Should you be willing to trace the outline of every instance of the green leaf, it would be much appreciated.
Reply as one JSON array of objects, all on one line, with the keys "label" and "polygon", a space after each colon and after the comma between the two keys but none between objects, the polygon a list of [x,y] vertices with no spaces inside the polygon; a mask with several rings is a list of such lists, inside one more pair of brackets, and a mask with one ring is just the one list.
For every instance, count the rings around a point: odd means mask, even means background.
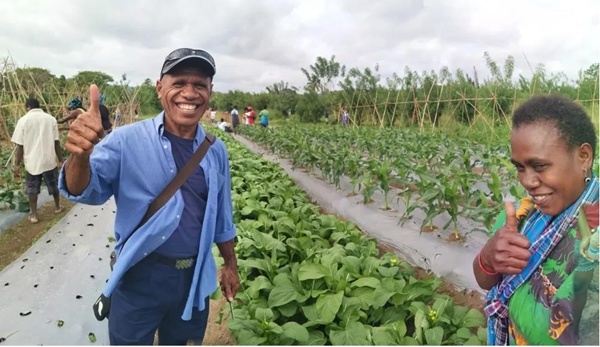
[{"label": "green leaf", "polygon": [[368,345],[370,344],[366,337],[367,333],[367,330],[364,325],[358,322],[351,322],[346,326],[345,330],[341,331],[330,331],[329,337],[332,345],[345,346]]},{"label": "green leaf", "polygon": [[241,330],[236,338],[236,340],[242,345],[253,346],[262,345],[268,340],[267,337],[262,337],[257,335],[254,331],[250,330]]},{"label": "green leaf", "polygon": [[470,309],[465,316],[463,320],[463,326],[468,328],[473,327],[484,326],[485,324],[485,318],[481,312],[479,310],[475,309]]},{"label": "green leaf", "polygon": [[307,344],[309,341],[310,336],[308,330],[303,326],[297,323],[292,321],[293,322],[288,322],[282,325],[281,327],[283,331],[282,334],[285,337],[293,339],[297,341],[302,345]]},{"label": "green leaf", "polygon": [[381,282],[377,278],[373,277],[364,277],[356,280],[350,284],[351,289],[352,288],[359,287],[367,287],[374,288],[374,289],[380,286]]},{"label": "green leaf", "polygon": [[464,345],[469,345],[478,346],[482,345],[482,342],[475,336],[473,336],[465,342],[464,341]]},{"label": "green leaf", "polygon": [[469,329],[464,327],[460,327],[456,332],[455,335],[460,338],[465,340],[471,338],[473,335]]},{"label": "green leaf", "polygon": [[273,318],[273,313],[271,309],[267,308],[257,308],[255,312],[255,318],[261,322],[265,322],[264,321],[268,322],[272,320]]},{"label": "green leaf", "polygon": [[241,213],[243,216],[247,216],[251,214],[255,210],[252,207],[246,206],[242,208]]},{"label": "green leaf", "polygon": [[403,336],[401,343],[398,345],[410,345],[414,346],[415,345],[419,345],[418,341],[414,338],[409,336],[405,336],[404,338]]},{"label": "green leaf", "polygon": [[307,344],[307,345],[324,346],[327,341],[327,340],[323,332],[319,330],[313,330],[309,331],[309,338]]},{"label": "green leaf", "polygon": [[269,294],[268,301],[269,307],[276,307],[284,305],[290,302],[298,299],[299,294],[296,289],[293,285],[289,280],[286,282],[276,284]]},{"label": "green leaf", "polygon": [[344,294],[342,291],[335,294],[323,295],[317,299],[315,307],[320,321],[327,323],[333,322],[334,319],[340,308]]},{"label": "green leaf", "polygon": [[479,340],[483,342],[487,342],[487,329],[483,327],[479,327],[477,330],[477,336]]},{"label": "green leaf", "polygon": [[464,306],[459,306],[457,305],[453,307],[452,319],[452,323],[455,325],[460,325],[460,324],[467,313],[468,312],[468,308]]},{"label": "green leaf", "polygon": [[425,330],[425,338],[428,345],[441,345],[443,339],[444,333],[444,331],[442,327],[437,326],[437,327],[432,328]]},{"label": "green leaf", "polygon": [[298,271],[298,280],[303,281],[322,278],[328,276],[328,272],[326,267],[320,264],[312,263],[308,263],[302,265]]},{"label": "green leaf", "polygon": [[373,293],[373,308],[377,308],[382,307],[388,302],[388,300],[396,293],[388,291],[387,290],[380,287],[380,288],[375,289]]},{"label": "green leaf", "polygon": [[372,335],[373,339],[373,343],[376,345],[391,346],[398,345],[398,341],[396,341],[393,334],[388,327],[374,327]]},{"label": "green leaf", "polygon": [[269,322],[268,325],[268,330],[272,331],[271,332],[276,334],[279,335],[283,333],[283,331],[282,327],[277,324],[273,322]]},{"label": "green leaf", "polygon": [[284,305],[283,305],[276,308],[280,312],[282,316],[287,317],[292,317],[297,311],[299,307],[297,303],[295,302],[290,302]]}]

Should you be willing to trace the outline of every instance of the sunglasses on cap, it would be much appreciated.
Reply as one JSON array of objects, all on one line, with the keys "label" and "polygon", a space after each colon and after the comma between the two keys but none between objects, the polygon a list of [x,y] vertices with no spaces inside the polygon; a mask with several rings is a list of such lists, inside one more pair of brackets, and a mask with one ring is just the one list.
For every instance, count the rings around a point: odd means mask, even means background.
[{"label": "sunglasses on cap", "polygon": [[204,68],[207,69],[208,74],[213,77],[216,72],[216,69],[214,59],[209,53],[203,50],[197,49],[183,48],[179,48],[170,53],[165,59],[163,66],[161,70],[161,78],[165,74],[172,70],[175,66],[182,62],[187,60],[194,59],[201,63]]}]

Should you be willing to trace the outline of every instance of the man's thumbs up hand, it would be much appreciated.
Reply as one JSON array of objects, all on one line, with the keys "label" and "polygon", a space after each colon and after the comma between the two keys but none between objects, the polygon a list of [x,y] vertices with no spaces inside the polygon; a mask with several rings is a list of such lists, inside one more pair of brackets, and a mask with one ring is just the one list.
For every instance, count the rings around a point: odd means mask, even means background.
[{"label": "man's thumbs up hand", "polygon": [[531,254],[529,250],[530,244],[529,240],[518,232],[518,223],[514,206],[509,202],[505,202],[506,218],[506,222],[504,226],[498,230],[481,251],[481,262],[486,269],[502,274],[520,274],[527,265]]},{"label": "man's thumbs up hand", "polygon": [[91,155],[94,145],[97,144],[104,134],[99,108],[100,99],[99,94],[99,90],[97,86],[93,84],[90,87],[90,95],[89,93],[90,106],[89,110],[81,114],[71,123],[65,147],[72,155],[86,159]]}]

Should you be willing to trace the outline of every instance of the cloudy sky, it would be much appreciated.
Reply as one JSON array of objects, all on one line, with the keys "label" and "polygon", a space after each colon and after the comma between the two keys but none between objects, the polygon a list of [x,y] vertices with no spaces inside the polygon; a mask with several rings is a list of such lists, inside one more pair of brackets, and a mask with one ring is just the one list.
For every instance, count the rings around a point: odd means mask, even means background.
[{"label": "cloudy sky", "polygon": [[402,75],[405,66],[418,71],[448,67],[453,71],[459,67],[469,72],[476,66],[481,77],[487,71],[482,53],[487,50],[496,61],[503,62],[507,55],[514,55],[516,62],[515,73],[532,74],[527,62],[532,66],[543,63],[549,72],[563,72],[575,79],[578,70],[600,60],[600,3],[596,0],[533,0],[525,1],[435,0],[172,0],[166,1],[144,0],[45,1],[3,0],[0,6],[0,57],[10,55],[19,66],[33,66],[47,68],[54,74],[69,77],[82,70],[100,70],[118,79],[125,72],[132,83],[139,84],[146,78],[156,79],[165,56],[176,47],[203,48],[212,53],[217,63],[215,90],[224,91],[235,89],[257,92],[274,83],[282,80],[302,88],[307,81],[300,69],[314,63],[318,56],[329,57],[334,54],[337,60],[348,67],[367,68],[378,63],[383,79],[395,72]]}]

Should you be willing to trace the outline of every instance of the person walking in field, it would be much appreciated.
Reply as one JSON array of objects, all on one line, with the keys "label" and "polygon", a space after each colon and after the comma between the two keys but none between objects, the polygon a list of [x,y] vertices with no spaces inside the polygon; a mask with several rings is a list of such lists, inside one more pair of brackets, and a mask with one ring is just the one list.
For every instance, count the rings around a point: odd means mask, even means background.
[{"label": "person walking in field", "polygon": [[18,120],[11,141],[17,145],[13,170],[15,177],[21,177],[21,163],[25,163],[26,177],[26,184],[25,191],[28,196],[31,211],[28,220],[33,224],[38,223],[37,202],[40,191],[42,179],[45,181],[49,194],[53,196],[55,205],[55,213],[59,213],[63,210],[60,204],[60,196],[58,186],[58,169],[62,164],[63,159],[57,122],[54,117],[42,111],[38,100],[31,98],[26,100],[25,106],[28,112]]},{"label": "person walking in field", "polygon": [[269,123],[269,118],[268,120],[269,113],[267,109],[267,107],[266,107],[259,113],[260,119],[260,126],[265,127],[267,127]]},{"label": "person walking in field", "polygon": [[210,118],[211,124],[215,124],[216,120],[216,114],[217,114],[216,110],[215,110],[211,108],[209,109],[210,111]]},{"label": "person walking in field", "polygon": [[[209,297],[217,288],[217,269],[211,246],[216,243],[224,262],[220,275],[221,290],[227,301],[232,302],[238,290],[239,282],[234,245],[236,230],[233,220],[230,171],[226,146],[222,141],[207,133],[199,123],[210,103],[216,69],[213,57],[204,50],[180,48],[166,56],[155,88],[164,111],[153,118],[143,120],[122,128],[99,142],[103,132],[99,108],[98,89],[94,84],[90,88],[91,109],[75,119],[70,129],[66,147],[71,153],[62,170],[59,182],[61,193],[72,201],[95,205],[104,204],[111,196],[116,196],[115,239],[116,263],[101,296],[93,307],[96,318],[101,320],[107,317],[111,345],[152,345],[157,330],[160,345],[185,345],[190,341],[201,346],[205,334],[209,313]],[[206,154],[173,196],[144,223],[140,224],[150,204],[188,163],[199,148],[207,149]]]},{"label": "person walking in field", "polygon": [[341,114],[341,122],[343,127],[345,127],[349,126],[349,120],[350,122],[349,114],[345,107],[342,107]]},{"label": "person walking in field", "polygon": [[248,125],[254,125],[255,123],[256,116],[255,111],[254,111],[252,106],[248,105],[247,110],[248,110],[247,117],[248,121]]},{"label": "person walking in field", "polygon": [[233,131],[236,135],[237,133],[237,128],[239,125],[239,114],[237,108],[238,107],[234,105],[232,110],[231,113],[232,123]]}]

